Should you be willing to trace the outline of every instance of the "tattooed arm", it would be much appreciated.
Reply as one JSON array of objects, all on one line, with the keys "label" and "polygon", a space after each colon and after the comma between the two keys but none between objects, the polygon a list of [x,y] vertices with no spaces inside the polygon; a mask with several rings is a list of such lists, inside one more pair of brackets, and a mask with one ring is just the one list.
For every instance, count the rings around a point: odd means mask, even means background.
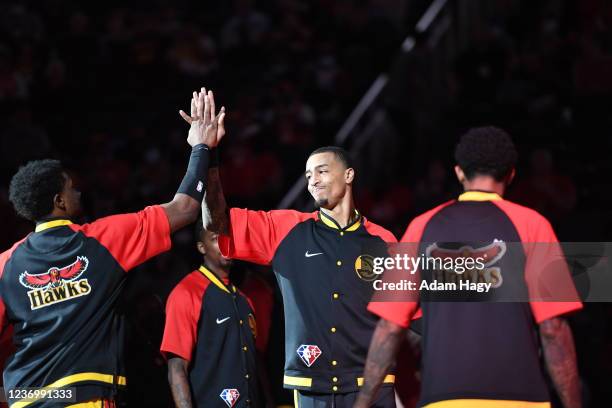
[{"label": "tattooed arm", "polygon": [[552,318],[541,323],[539,329],[547,368],[557,391],[565,408],[581,408],[580,386],[576,360],[576,354],[571,330],[566,320],[561,318]]},{"label": "tattooed arm", "polygon": [[377,391],[380,387],[383,380],[394,363],[399,347],[404,338],[404,329],[396,324],[381,318],[374,332],[370,346],[366,363],[364,375],[364,382],[356,402],[353,408],[368,408],[375,400]]},{"label": "tattooed arm", "polygon": [[177,356],[172,356],[168,361],[168,378],[173,398],[177,408],[191,408],[192,406],[191,393],[188,380],[188,362],[185,360]]},{"label": "tattooed arm", "polygon": [[220,234],[229,235],[229,218],[227,204],[224,195],[219,175],[219,171],[218,167],[209,168],[208,175],[208,184],[205,199],[202,204],[202,215],[205,227]]}]

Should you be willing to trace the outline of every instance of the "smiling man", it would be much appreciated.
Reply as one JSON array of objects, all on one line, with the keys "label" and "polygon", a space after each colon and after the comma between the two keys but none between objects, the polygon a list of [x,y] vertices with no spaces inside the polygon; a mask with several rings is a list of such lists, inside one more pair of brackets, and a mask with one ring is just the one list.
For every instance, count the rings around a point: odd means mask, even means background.
[{"label": "smiling man", "polygon": [[[211,230],[220,231],[219,244],[222,253],[227,256],[273,267],[283,296],[285,319],[285,366],[284,387],[294,390],[295,405],[301,408],[314,407],[352,407],[363,380],[362,376],[368,345],[378,319],[365,309],[373,293],[372,281],[376,276],[370,268],[364,267],[364,251],[384,247],[385,242],[396,242],[394,236],[383,228],[369,221],[356,210],[353,198],[353,185],[355,174],[346,151],[338,147],[321,147],[310,154],[306,164],[305,174],[309,191],[319,208],[316,212],[304,213],[291,210],[257,211],[235,208],[228,210],[222,192],[217,169],[209,169],[209,186],[206,201],[212,220]],[[393,375],[389,373],[383,380],[385,386],[372,406],[380,408],[394,407]]]}]

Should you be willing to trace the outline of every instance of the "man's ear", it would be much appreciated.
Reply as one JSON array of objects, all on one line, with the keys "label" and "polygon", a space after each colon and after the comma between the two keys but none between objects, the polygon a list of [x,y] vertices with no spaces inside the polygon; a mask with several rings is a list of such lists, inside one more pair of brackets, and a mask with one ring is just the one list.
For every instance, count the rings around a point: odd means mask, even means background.
[{"label": "man's ear", "polygon": [[462,185],[466,180],[466,177],[464,172],[463,171],[459,166],[460,165],[455,165],[454,168],[455,173],[458,180]]},{"label": "man's ear", "polygon": [[516,172],[515,168],[513,168],[507,178],[507,180],[506,185],[510,185],[514,178],[516,174]]},{"label": "man's ear", "polygon": [[63,196],[63,192],[59,192],[54,196],[53,201],[54,208],[61,209],[59,210],[66,211],[66,204]]},{"label": "man's ear", "polygon": [[206,249],[203,242],[202,241],[198,241],[196,244],[197,248],[199,253],[203,255],[206,255]]},{"label": "man's ear", "polygon": [[345,171],[345,182],[348,184],[352,184],[354,180],[355,173],[353,168],[347,168]]}]

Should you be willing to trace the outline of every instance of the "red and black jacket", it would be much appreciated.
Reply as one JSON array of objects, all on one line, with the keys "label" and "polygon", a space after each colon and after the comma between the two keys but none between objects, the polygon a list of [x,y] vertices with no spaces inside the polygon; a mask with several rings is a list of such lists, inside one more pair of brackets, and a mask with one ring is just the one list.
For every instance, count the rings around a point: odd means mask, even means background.
[{"label": "red and black jacket", "polygon": [[[63,219],[48,220],[37,225],[35,231],[0,256],[0,328],[12,323],[14,330],[13,340],[16,350],[4,369],[4,389],[28,387],[76,387],[77,402],[98,398],[111,398],[118,387],[126,386],[125,370],[123,364],[123,321],[116,312],[116,303],[128,270],[171,247],[169,223],[163,207],[154,206],[137,213],[117,215],[101,219],[89,224],[79,225]],[[52,401],[21,401],[9,400],[11,407],[39,407],[54,406]]]},{"label": "red and black jacket", "polygon": [[410,223],[401,242],[419,244],[419,254],[426,252],[424,246],[433,243],[490,243],[495,240],[519,244],[508,248],[508,253],[495,264],[504,276],[502,286],[486,299],[487,303],[478,302],[436,301],[422,297],[420,302],[371,302],[369,310],[403,327],[408,327],[420,308],[422,312],[422,382],[420,407],[435,403],[435,407],[474,407],[495,406],[495,401],[509,401],[531,407],[549,407],[549,395],[540,360],[537,323],[582,308],[568,272],[563,268],[554,278],[554,285],[564,285],[574,301],[495,301],[496,292],[505,297],[504,288],[510,287],[526,300],[543,264],[534,248],[537,243],[556,246],[557,239],[548,221],[535,211],[503,199],[498,194],[475,191],[470,191],[421,215]]},{"label": "red and black jacket", "polygon": [[219,408],[236,407],[260,407],[260,399],[256,368],[256,351],[255,346],[256,324],[252,308],[247,298],[236,289],[227,279],[223,280],[202,265],[198,270],[191,272],[174,288],[168,299],[166,309],[166,323],[161,348],[162,353],[172,353],[189,362],[189,381],[194,407],[215,407]]},{"label": "red and black jacket", "polygon": [[[343,229],[330,217],[321,212],[303,213],[291,210],[277,210],[267,212],[233,208],[230,212],[230,236],[219,236],[219,245],[222,253],[227,256],[273,267],[283,297],[285,318],[285,366],[284,387],[322,393],[344,393],[357,391],[363,382],[363,372],[369,344],[378,318],[365,309],[373,294],[372,280],[376,278],[369,269],[361,267],[362,255],[378,256],[378,252],[386,251],[386,242],[396,242],[395,237],[390,232],[360,216],[354,223]],[[395,376],[388,374],[385,383],[392,384]]]}]

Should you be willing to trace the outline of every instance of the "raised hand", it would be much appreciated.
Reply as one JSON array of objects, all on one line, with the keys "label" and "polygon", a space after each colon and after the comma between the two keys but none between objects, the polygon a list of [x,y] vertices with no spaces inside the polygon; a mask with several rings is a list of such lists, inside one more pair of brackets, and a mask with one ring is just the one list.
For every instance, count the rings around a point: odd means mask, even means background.
[{"label": "raised hand", "polygon": [[213,92],[202,87],[199,93],[193,92],[191,103],[191,115],[187,115],[183,110],[178,111],[181,116],[190,126],[187,141],[192,147],[202,143],[212,148],[217,146],[225,134],[224,120],[225,116],[225,107],[222,106],[218,114],[215,113],[216,109]]}]

